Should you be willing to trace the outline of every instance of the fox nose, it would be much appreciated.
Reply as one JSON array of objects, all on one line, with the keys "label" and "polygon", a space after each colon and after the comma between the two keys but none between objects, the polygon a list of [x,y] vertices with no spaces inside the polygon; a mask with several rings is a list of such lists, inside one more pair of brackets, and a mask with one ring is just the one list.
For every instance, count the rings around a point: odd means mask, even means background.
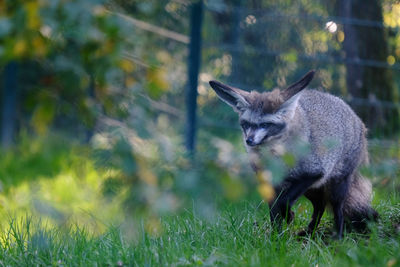
[{"label": "fox nose", "polygon": [[248,137],[246,140],[246,144],[250,146],[255,146],[256,145],[254,141],[254,138],[252,137]]}]

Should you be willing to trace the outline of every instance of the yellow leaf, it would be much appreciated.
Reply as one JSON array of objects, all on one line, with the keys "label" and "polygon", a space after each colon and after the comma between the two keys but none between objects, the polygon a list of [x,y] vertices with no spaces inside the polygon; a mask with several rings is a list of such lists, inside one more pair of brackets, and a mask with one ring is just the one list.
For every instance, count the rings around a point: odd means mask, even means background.
[{"label": "yellow leaf", "polygon": [[46,133],[47,130],[49,125],[53,119],[54,118],[55,108],[54,104],[50,102],[47,102],[37,107],[32,117],[31,122],[33,127],[37,133],[42,135]]},{"label": "yellow leaf", "polygon": [[265,170],[263,171],[257,172],[257,179],[259,184],[257,188],[257,189],[262,198],[267,202],[269,202],[273,200],[275,196],[275,191],[271,183],[270,182],[272,179],[272,174],[269,170]]},{"label": "yellow leaf", "polygon": [[27,45],[25,40],[21,39],[19,40],[17,40],[14,46],[13,51],[16,56],[23,56],[27,50]]},{"label": "yellow leaf", "polygon": [[119,64],[122,69],[123,70],[128,73],[129,73],[133,72],[135,68],[134,64],[130,60],[126,59],[122,59]]},{"label": "yellow leaf", "polygon": [[286,53],[281,56],[282,58],[282,60],[289,62],[296,62],[298,57],[297,56],[297,52],[294,50],[292,50]]},{"label": "yellow leaf", "polygon": [[274,199],[275,195],[275,191],[271,184],[269,183],[261,183],[257,188],[257,189],[259,193],[262,197],[262,198],[268,202],[272,201]]},{"label": "yellow leaf", "polygon": [[259,183],[269,183],[272,179],[272,173],[270,171],[266,170],[261,172],[262,171],[257,172],[256,176]]},{"label": "yellow leaf", "polygon": [[343,31],[338,31],[337,34],[337,38],[339,42],[343,42],[345,38],[345,35]]},{"label": "yellow leaf", "polygon": [[31,1],[27,3],[26,2],[25,9],[26,7],[27,17],[27,28],[32,30],[40,28],[41,22],[39,14],[39,2],[37,1]]},{"label": "yellow leaf", "polygon": [[395,62],[396,61],[394,56],[390,55],[387,57],[387,62],[389,65],[393,65]]},{"label": "yellow leaf", "polygon": [[159,61],[164,63],[165,64],[171,62],[172,59],[170,54],[168,52],[164,51],[159,51],[156,56]]},{"label": "yellow leaf", "polygon": [[166,72],[164,69],[158,68],[154,68],[156,69],[149,69],[147,73],[148,89],[149,93],[151,97],[156,98],[160,97],[163,92],[167,91],[169,84],[166,77]]},{"label": "yellow leaf", "polygon": [[45,43],[41,37],[37,36],[32,40],[33,49],[34,47],[34,52],[36,55],[40,57],[45,55],[47,51],[47,48]]}]

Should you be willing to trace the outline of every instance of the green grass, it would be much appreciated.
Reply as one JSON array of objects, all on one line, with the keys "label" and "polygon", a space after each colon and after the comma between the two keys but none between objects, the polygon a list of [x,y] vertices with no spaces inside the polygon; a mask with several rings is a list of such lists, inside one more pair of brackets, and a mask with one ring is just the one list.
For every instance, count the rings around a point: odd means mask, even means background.
[{"label": "green grass", "polygon": [[109,226],[107,231],[101,235],[94,235],[84,229],[76,227],[48,227],[31,217],[21,221],[10,221],[9,228],[1,234],[0,266],[30,266],[34,265],[49,266],[91,266],[95,265],[106,266],[130,265],[135,266],[186,266],[190,265],[259,266],[400,266],[400,196],[395,193],[380,196],[374,202],[381,216],[380,222],[371,226],[371,233],[367,235],[352,233],[346,234],[343,240],[335,240],[331,238],[332,224],[330,215],[325,215],[314,237],[300,238],[296,236],[296,232],[306,226],[312,209],[306,200],[302,200],[295,206],[296,220],[281,233],[271,232],[267,216],[267,207],[255,199],[233,203],[219,203],[219,211],[209,220],[200,217],[191,210],[162,218],[157,233],[149,234],[146,219],[136,219],[134,223],[127,223],[120,226]]}]

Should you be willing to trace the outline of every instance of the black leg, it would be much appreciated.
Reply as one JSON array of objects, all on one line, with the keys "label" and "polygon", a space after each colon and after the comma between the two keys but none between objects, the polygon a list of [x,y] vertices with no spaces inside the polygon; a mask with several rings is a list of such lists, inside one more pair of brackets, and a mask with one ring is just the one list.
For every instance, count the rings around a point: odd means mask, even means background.
[{"label": "black leg", "polygon": [[333,204],[333,209],[335,225],[338,238],[341,239],[343,236],[344,216],[343,218],[343,203],[337,203]]},{"label": "black leg", "polygon": [[319,179],[322,175],[321,174],[315,175],[305,174],[294,177],[288,177],[280,186],[276,188],[277,197],[270,205],[270,215],[272,224],[277,225],[279,228],[281,225],[283,217],[289,222],[293,219],[294,213],[290,209],[291,207],[298,198],[306,192],[309,187]]},{"label": "black leg", "polygon": [[326,203],[324,195],[324,190],[322,189],[309,189],[305,194],[305,195],[311,202],[313,206],[313,211],[312,218],[308,226],[308,232],[311,233],[317,228],[323,215],[325,209]]},{"label": "black leg", "polygon": [[338,238],[342,238],[343,236],[344,220],[343,211],[344,201],[345,201],[348,190],[349,183],[348,181],[348,177],[345,177],[340,179],[336,178],[331,178],[331,182],[329,186],[330,188],[330,200],[332,205],[336,230]]}]

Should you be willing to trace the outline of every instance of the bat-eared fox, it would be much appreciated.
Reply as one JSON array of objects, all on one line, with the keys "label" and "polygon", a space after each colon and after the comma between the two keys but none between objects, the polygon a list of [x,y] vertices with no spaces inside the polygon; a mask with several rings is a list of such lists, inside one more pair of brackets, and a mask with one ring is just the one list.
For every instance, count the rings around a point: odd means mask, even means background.
[{"label": "bat-eared fox", "polygon": [[366,129],[362,121],[346,103],[339,98],[327,93],[309,89],[305,89],[313,78],[315,72],[313,69],[297,82],[283,90],[275,89],[271,91],[261,93],[254,91],[249,92],[232,87],[216,81],[210,81],[210,85],[215,91],[220,99],[232,107],[239,115],[239,120],[245,143],[253,169],[257,172],[264,168],[261,155],[264,151],[268,151],[277,156],[289,153],[296,155],[296,148],[300,143],[305,144],[309,147],[308,151],[297,158],[295,164],[287,168],[284,180],[274,185],[275,197],[270,203],[270,216],[273,224],[281,225],[282,219],[286,218],[288,223],[293,220],[294,214],[290,209],[297,199],[303,195],[310,200],[313,206],[313,212],[311,221],[303,234],[313,232],[318,225],[327,205],[332,207],[335,225],[338,237],[342,237],[345,223],[353,228],[360,230],[365,229],[368,221],[378,219],[378,214],[371,206],[372,184],[362,176],[359,171],[360,166],[368,163],[368,156],[366,134]]}]

